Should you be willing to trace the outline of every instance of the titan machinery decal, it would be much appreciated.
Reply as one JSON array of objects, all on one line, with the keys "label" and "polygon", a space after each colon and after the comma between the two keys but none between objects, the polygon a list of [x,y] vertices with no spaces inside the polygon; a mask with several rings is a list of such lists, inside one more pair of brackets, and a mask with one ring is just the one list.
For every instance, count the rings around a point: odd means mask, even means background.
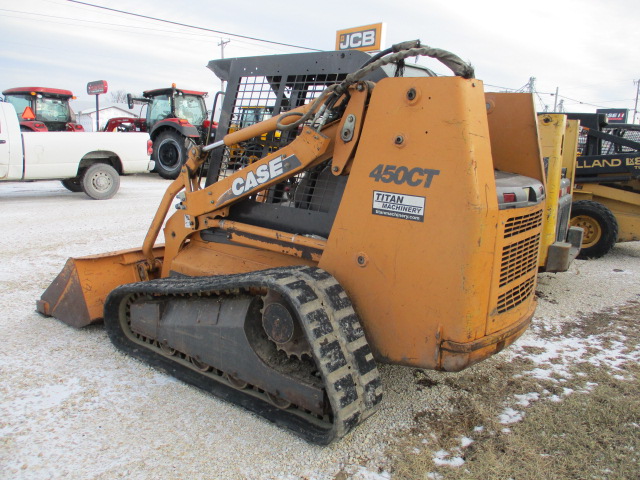
[{"label": "titan machinery decal", "polygon": [[373,191],[373,201],[372,214],[420,222],[424,222],[425,201],[425,197],[401,194],[379,191]]}]

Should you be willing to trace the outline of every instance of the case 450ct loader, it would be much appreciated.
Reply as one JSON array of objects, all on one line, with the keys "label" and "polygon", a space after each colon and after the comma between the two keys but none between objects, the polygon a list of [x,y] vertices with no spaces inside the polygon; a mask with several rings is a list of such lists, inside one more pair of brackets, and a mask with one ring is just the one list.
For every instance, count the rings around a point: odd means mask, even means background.
[{"label": "case 450ct loader", "polygon": [[[534,102],[512,101],[509,94],[494,94],[488,107],[482,83],[473,77],[473,69],[451,53],[412,42],[382,52],[357,71],[325,89],[309,88],[304,96],[296,93],[298,75],[285,73],[276,61],[277,72],[243,72],[270,85],[263,93],[267,100],[288,99],[290,111],[225,136],[220,130],[213,145],[192,148],[179,177],[168,187],[141,249],[70,259],[38,303],[38,310],[78,328],[103,319],[111,340],[119,349],[293,431],[309,441],[325,444],[346,434],[376,411],[383,394],[376,362],[457,372],[504,349],[525,331],[534,313],[538,254],[545,195]],[[210,150],[224,152],[230,147],[277,131],[294,135],[291,142],[233,171],[213,160],[203,186],[196,173]],[[365,77],[382,66],[416,55],[435,57],[454,71],[454,77],[384,78],[374,83]],[[165,222],[165,245],[154,245],[172,202],[177,198],[176,212]],[[305,66],[294,62],[290,70]],[[301,106],[290,104],[295,96]]]}]

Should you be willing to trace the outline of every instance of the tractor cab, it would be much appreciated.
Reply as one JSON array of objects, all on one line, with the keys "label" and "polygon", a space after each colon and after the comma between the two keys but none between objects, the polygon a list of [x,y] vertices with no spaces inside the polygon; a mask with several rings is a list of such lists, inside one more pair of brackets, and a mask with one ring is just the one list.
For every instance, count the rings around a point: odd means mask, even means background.
[{"label": "tractor cab", "polygon": [[204,99],[207,95],[206,92],[183,90],[173,87],[168,88],[145,91],[142,96],[148,101],[147,116],[147,127],[151,132],[157,124],[164,120],[176,121],[181,124],[185,124],[182,120],[196,127],[201,135],[203,126],[207,118],[207,111]]},{"label": "tractor cab", "polygon": [[83,127],[76,123],[75,115],[69,106],[69,100],[74,98],[72,91],[39,87],[20,87],[3,91],[5,101],[12,104],[17,112],[22,131],[84,131]]}]

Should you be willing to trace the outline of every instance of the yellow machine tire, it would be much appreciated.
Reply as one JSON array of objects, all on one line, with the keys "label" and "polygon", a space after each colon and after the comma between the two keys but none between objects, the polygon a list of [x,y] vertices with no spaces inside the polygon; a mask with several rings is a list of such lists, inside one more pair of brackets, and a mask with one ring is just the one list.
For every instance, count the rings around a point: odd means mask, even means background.
[{"label": "yellow machine tire", "polygon": [[570,226],[583,227],[584,233],[582,246],[578,258],[585,259],[602,257],[610,251],[616,243],[618,236],[618,224],[615,217],[609,208],[598,202],[587,200],[583,200],[572,203]]}]

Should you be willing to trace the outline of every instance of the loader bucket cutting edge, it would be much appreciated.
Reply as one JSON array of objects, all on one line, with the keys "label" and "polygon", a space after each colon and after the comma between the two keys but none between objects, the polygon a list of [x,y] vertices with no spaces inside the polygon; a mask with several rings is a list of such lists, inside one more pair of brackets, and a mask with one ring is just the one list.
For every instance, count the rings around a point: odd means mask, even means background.
[{"label": "loader bucket cutting edge", "polygon": [[[54,317],[71,326],[79,328],[92,324],[98,323],[102,320],[104,302],[108,294],[117,287],[124,284],[136,282],[141,280],[138,266],[147,259],[140,248],[76,258],[69,258],[61,271],[36,303],[36,310],[43,315]],[[164,246],[153,248],[154,258],[162,260],[164,252]]]}]

